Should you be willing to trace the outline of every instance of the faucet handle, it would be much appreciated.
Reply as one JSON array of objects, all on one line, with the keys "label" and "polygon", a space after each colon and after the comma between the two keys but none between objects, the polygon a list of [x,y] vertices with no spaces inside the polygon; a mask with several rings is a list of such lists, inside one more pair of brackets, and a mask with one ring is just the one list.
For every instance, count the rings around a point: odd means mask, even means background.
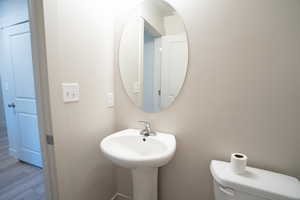
[{"label": "faucet handle", "polygon": [[143,123],[145,127],[144,128],[140,133],[141,135],[146,136],[151,136],[149,135],[154,136],[156,135],[156,132],[152,131],[150,125],[151,125],[150,122],[146,121],[139,121],[137,122]]},{"label": "faucet handle", "polygon": [[143,120],[139,121],[137,121],[144,124],[145,128],[150,128],[150,122]]}]

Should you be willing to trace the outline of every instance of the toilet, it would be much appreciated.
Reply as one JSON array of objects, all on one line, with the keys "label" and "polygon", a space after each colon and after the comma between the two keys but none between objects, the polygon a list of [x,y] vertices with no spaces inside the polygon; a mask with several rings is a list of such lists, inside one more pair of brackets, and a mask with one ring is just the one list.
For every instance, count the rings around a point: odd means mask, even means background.
[{"label": "toilet", "polygon": [[231,169],[230,163],[226,162],[213,160],[210,165],[210,170],[214,180],[214,186],[215,200],[300,200],[300,182],[296,178],[281,174],[265,170],[249,167],[246,168],[246,172],[242,174],[238,174],[234,173]]}]

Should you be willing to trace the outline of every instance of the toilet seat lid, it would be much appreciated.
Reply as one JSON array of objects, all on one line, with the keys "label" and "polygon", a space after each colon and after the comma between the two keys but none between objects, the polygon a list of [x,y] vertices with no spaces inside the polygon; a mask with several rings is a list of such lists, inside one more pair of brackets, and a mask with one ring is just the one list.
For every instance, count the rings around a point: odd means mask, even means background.
[{"label": "toilet seat lid", "polygon": [[246,172],[243,174],[238,174],[234,173],[231,169],[230,163],[226,162],[213,160],[210,165],[210,169],[213,176],[216,181],[222,186],[231,188],[235,190],[244,192],[265,198],[269,199],[284,200],[300,200],[300,182],[296,178],[289,176],[265,170],[249,167],[246,168]]}]

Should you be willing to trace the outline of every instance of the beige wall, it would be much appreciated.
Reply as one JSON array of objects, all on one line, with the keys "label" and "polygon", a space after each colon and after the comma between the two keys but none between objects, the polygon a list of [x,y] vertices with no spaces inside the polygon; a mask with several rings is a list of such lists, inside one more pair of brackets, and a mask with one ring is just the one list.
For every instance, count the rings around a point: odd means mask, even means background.
[{"label": "beige wall", "polygon": [[[191,43],[190,50],[190,66],[185,86],[172,107],[162,112],[155,114],[147,114],[137,109],[124,92],[117,65],[113,73],[113,15],[105,0],[90,0],[84,1],[76,0],[44,0],[47,52],[49,71],[51,109],[53,130],[56,144],[55,148],[58,173],[59,191],[60,199],[66,200],[97,199],[109,199],[116,190],[129,195],[131,187],[130,173],[126,170],[119,168],[115,182],[114,166],[101,155],[98,145],[101,139],[114,131],[115,127],[119,130],[129,127],[137,127],[136,121],[146,119],[152,122],[156,130],[174,133],[177,137],[178,147],[176,157],[171,163],[160,170],[159,191],[161,200],[212,199],[212,182],[208,167],[211,159],[228,160],[230,153],[239,151],[247,154],[250,159],[249,164],[253,166],[273,170],[300,178],[299,144],[300,116],[300,78],[300,56],[300,4],[298,0],[283,1],[279,0],[251,1],[229,0],[225,1],[213,0],[192,1],[168,0],[182,16],[186,24]],[[79,82],[81,94],[80,103],[62,104],[61,82]],[[115,77],[116,111],[106,108],[106,94],[113,90],[113,76]],[[121,19],[116,25],[116,42],[120,40],[122,25]]]},{"label": "beige wall", "polygon": [[[78,0],[44,0],[46,38],[51,107],[53,132],[55,141],[55,150],[58,175],[59,196],[61,200],[81,200],[86,199],[90,200],[109,199],[115,191],[114,167],[108,160],[103,157],[100,151],[99,144],[102,138],[114,131],[114,110],[106,107],[106,93],[113,91],[113,17],[108,6],[107,1],[95,0],[88,0],[84,1]],[[62,82],[78,82],[80,85],[80,101],[77,103],[67,104],[63,104],[61,85]]]},{"label": "beige wall", "polygon": [[183,23],[181,17],[175,14],[174,15],[166,16],[165,15],[164,19],[165,35],[169,35],[184,34],[184,30],[185,28]]},{"label": "beige wall", "polygon": [[[168,0],[182,16],[186,24],[190,40],[190,64],[186,82],[184,87],[173,106],[163,112],[155,114],[146,114],[135,107],[124,92],[117,65],[115,75],[116,111],[117,130],[129,127],[137,127],[137,120],[146,119],[152,122],[156,130],[174,133],[177,137],[178,149],[175,158],[171,163],[160,170],[159,179],[159,194],[160,200],[174,200],[193,199],[212,200],[212,179],[209,172],[209,162],[213,159],[228,160],[231,152],[243,152],[249,156],[249,165],[276,171],[300,178],[299,144],[300,140],[300,105],[300,66],[300,1],[296,0],[283,1],[279,0],[253,0],[249,1],[233,0],[206,0],[196,1]],[[118,191],[125,193],[130,193],[130,175],[127,170],[118,169]],[[116,27],[116,42],[120,37],[122,24],[120,19]]]}]

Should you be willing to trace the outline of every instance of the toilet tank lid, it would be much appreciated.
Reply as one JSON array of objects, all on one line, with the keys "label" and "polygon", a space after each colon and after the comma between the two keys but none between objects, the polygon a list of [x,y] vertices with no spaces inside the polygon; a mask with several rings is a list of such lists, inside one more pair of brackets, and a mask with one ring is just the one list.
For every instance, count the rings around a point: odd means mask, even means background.
[{"label": "toilet tank lid", "polygon": [[213,176],[216,182],[225,187],[231,188],[237,191],[245,192],[251,194],[261,197],[274,200],[300,200],[300,182],[296,178],[281,174],[265,170],[249,167],[246,168],[246,172],[240,175],[236,174],[232,171],[230,167],[230,163],[226,162],[213,160],[210,165],[210,169]]}]

